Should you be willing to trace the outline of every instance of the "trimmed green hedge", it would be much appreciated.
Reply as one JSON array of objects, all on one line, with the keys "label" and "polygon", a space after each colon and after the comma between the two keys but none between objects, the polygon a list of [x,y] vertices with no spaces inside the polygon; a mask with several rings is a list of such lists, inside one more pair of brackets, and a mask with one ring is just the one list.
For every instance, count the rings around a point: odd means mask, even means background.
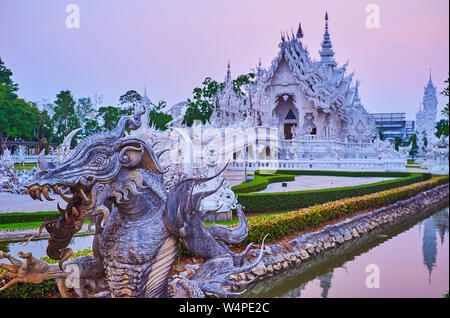
[{"label": "trimmed green hedge", "polygon": [[391,204],[397,201],[406,199],[414,196],[424,191],[449,182],[449,175],[434,177],[430,180],[406,186],[357,197],[348,198],[311,207],[291,212],[277,213],[266,215],[248,216],[249,232],[248,236],[240,245],[244,246],[251,242],[256,243],[260,243],[266,234],[269,234],[267,242],[292,234],[297,231],[317,226],[321,223],[336,219],[342,216],[369,209],[374,209]]},{"label": "trimmed green hedge", "polygon": [[49,211],[47,212],[36,212],[28,213],[24,212],[6,213],[1,213],[0,216],[0,224],[18,223],[31,222],[42,222],[46,220],[53,219],[55,214],[59,215],[59,212],[55,211]]},{"label": "trimmed green hedge", "polygon": [[[370,184],[347,187],[310,190],[273,193],[242,193],[246,190],[245,186],[251,189],[257,187],[248,187],[249,183],[240,185],[241,189],[238,193],[238,202],[245,207],[245,212],[276,212],[287,211],[307,207],[351,197],[359,196],[400,187],[431,179],[431,174],[427,173],[382,172],[359,172],[337,171],[304,171],[290,170],[288,171],[276,171],[276,176],[285,174],[287,176],[292,177],[292,175],[319,175],[365,177],[394,177],[398,178]],[[269,178],[273,175],[268,175],[264,176],[260,171],[255,171],[255,177],[265,178]],[[257,180],[258,184],[262,185],[263,181]]]},{"label": "trimmed green hedge", "polygon": [[268,175],[263,175],[263,176],[255,174],[254,179],[249,182],[243,182],[242,184],[232,187],[233,193],[248,193],[260,191],[265,189],[271,183],[295,181],[295,175],[272,174]]}]

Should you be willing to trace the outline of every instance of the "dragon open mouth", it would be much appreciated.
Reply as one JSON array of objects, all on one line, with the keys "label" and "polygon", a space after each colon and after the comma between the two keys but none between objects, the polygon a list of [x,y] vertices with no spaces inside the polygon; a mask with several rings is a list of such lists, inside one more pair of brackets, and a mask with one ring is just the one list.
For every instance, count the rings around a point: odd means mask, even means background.
[{"label": "dragon open mouth", "polygon": [[91,190],[92,186],[87,186],[77,185],[73,187],[68,187],[62,184],[46,184],[42,185],[38,184],[34,184],[26,187],[31,199],[43,201],[42,197],[50,201],[55,201],[50,195],[52,193],[61,197],[68,204],[64,210],[58,203],[57,206],[59,212],[65,217],[66,223],[70,223],[77,220],[84,219],[87,217],[86,212],[92,208],[93,203]]}]

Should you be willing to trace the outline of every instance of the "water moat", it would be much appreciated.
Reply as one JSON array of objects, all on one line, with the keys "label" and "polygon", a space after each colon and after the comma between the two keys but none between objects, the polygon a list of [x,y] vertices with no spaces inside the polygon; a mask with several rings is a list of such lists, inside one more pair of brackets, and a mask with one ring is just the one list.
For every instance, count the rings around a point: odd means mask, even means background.
[{"label": "water moat", "polygon": [[[346,297],[350,298],[365,297],[442,297],[449,289],[448,277],[449,273],[449,207],[419,219],[406,219],[402,224],[387,228],[376,230],[359,239],[350,241],[335,249],[326,252],[297,267],[268,279],[252,284],[241,297],[276,297],[291,298],[304,297],[309,298]],[[379,288],[366,288],[366,279],[372,272],[366,272],[367,266],[372,264],[378,265],[379,271]]]},{"label": "water moat", "polygon": [[[449,272],[449,208],[447,207],[420,219],[407,219],[403,224],[392,227],[376,230],[360,239],[351,241],[338,248],[329,251],[293,269],[252,285],[247,290],[241,297],[282,297],[286,298],[303,297],[311,298],[324,297],[440,297],[449,290],[448,276]],[[367,266],[373,264],[377,265],[379,269],[379,288],[366,288],[366,279],[372,273],[366,272]],[[73,238],[70,246],[74,251],[92,248],[92,236],[78,236]],[[30,242],[26,248],[37,257],[46,256],[47,240],[36,240]],[[25,247],[18,242],[0,242],[0,250],[16,255]]]}]

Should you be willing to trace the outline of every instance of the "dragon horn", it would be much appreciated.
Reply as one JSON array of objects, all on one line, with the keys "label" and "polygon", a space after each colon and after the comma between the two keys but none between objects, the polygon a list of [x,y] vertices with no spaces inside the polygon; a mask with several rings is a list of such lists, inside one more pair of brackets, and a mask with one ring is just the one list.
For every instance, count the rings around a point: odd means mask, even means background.
[{"label": "dragon horn", "polygon": [[63,145],[66,145],[69,150],[73,137],[83,128],[78,128],[74,130],[67,135],[63,142]]}]

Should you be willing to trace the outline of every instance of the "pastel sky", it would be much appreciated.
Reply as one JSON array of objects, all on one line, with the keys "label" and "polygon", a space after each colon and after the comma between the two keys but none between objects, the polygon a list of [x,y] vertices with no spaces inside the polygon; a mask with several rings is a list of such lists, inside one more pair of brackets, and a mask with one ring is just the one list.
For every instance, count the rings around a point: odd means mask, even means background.
[{"label": "pastel sky", "polygon": [[[104,94],[104,105],[116,105],[120,95],[131,89],[142,91],[145,86],[152,101],[165,100],[170,104],[185,100],[206,76],[222,81],[226,72],[226,63],[230,59],[233,75],[248,73],[260,60],[266,68],[278,52],[281,30],[296,30],[301,20],[305,35],[303,40],[313,57],[317,59],[324,30],[324,12],[328,11],[331,38],[338,63],[343,64],[349,59],[349,71],[356,71],[355,78],[361,80],[360,95],[368,112],[406,112],[407,118],[413,119],[418,109],[431,67],[433,80],[439,91],[443,90],[449,71],[449,0],[314,0],[170,0],[160,1],[138,0],[0,0],[0,56],[13,72],[13,80],[19,84],[21,97],[33,101],[54,100],[57,93],[65,88],[71,90],[76,98],[90,96],[96,93]],[[80,9],[80,29],[66,29],[66,5],[76,3]],[[366,28],[366,7],[370,3],[380,7],[380,29]],[[449,100],[439,96],[439,110]]]}]

